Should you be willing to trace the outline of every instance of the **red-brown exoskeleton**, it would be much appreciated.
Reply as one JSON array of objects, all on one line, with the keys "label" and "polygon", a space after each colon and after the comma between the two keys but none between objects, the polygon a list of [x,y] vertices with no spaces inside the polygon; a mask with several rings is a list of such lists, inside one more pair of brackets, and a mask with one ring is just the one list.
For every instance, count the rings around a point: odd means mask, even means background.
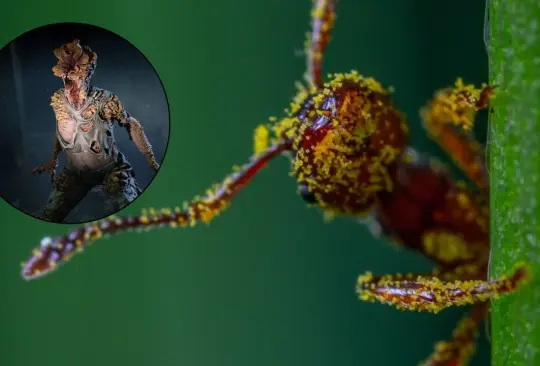
[{"label": "red-brown exoskeleton", "polygon": [[255,151],[249,162],[209,190],[205,196],[197,197],[178,208],[145,212],[139,216],[109,218],[78,228],[64,236],[43,239],[41,245],[23,267],[23,278],[33,279],[51,271],[92,242],[107,234],[113,234],[136,228],[149,228],[167,224],[174,227],[186,227],[213,220],[268,162],[284,154],[292,159],[292,174],[297,180],[301,197],[330,216],[347,216],[367,220],[375,233],[381,233],[400,245],[419,252],[432,260],[436,268],[432,273],[401,275],[374,275],[369,272],[358,277],[357,290],[361,300],[382,302],[401,309],[437,312],[451,306],[473,305],[472,311],[462,319],[449,341],[439,343],[430,357],[422,365],[465,365],[473,352],[477,326],[487,314],[490,298],[514,291],[527,277],[526,267],[520,266],[508,277],[487,281],[489,261],[489,208],[487,204],[488,186],[483,147],[468,134],[477,111],[486,107],[493,94],[493,88],[486,86],[476,88],[458,81],[455,86],[438,91],[421,111],[423,123],[429,135],[442,146],[472,183],[470,188],[466,183],[457,181],[434,160],[424,158],[408,147],[408,125],[404,115],[393,104],[388,91],[374,79],[366,78],[355,72],[330,75],[328,82],[324,82],[321,69],[323,57],[335,19],[335,0],[315,0],[313,5],[312,30],[306,44],[307,63],[306,86],[302,88],[284,117],[272,119],[268,125],[257,127],[255,135]]}]

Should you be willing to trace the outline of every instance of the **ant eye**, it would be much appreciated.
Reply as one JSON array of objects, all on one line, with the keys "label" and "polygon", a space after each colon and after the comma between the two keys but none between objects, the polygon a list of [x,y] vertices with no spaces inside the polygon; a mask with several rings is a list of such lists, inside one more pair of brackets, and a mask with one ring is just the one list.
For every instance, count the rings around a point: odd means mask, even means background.
[{"label": "ant eye", "polygon": [[300,185],[298,191],[299,194],[304,201],[309,204],[316,204],[317,200],[314,193],[310,191],[308,187],[305,185]]}]

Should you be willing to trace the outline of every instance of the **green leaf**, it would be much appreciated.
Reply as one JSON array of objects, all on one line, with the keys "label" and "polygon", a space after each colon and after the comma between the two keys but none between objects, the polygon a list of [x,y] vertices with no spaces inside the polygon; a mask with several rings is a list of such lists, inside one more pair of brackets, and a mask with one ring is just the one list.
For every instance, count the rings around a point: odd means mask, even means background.
[{"label": "green leaf", "polygon": [[540,159],[540,3],[536,0],[491,0],[489,5],[489,21],[486,27],[488,39],[487,45],[490,57],[490,81],[492,85],[499,85],[498,93],[492,104],[493,110],[490,119],[489,135],[491,206],[491,242],[492,248],[491,279],[511,272],[519,262],[524,262],[532,272],[533,280],[515,293],[494,301],[492,309],[492,361],[494,366],[531,366],[540,365]]}]

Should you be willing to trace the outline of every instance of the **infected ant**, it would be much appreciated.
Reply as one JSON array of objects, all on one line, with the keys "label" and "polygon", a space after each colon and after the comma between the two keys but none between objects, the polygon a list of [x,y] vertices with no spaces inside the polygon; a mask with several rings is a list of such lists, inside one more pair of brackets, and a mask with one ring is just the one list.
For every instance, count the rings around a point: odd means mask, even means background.
[{"label": "infected ant", "polygon": [[314,0],[312,15],[312,31],[306,43],[307,71],[305,77],[307,85],[301,88],[284,117],[271,119],[269,124],[257,127],[255,134],[255,151],[249,162],[209,190],[205,197],[196,197],[181,208],[145,211],[140,216],[112,217],[78,228],[66,235],[53,238],[44,238],[41,245],[23,267],[24,279],[33,279],[52,271],[90,243],[106,235],[140,228],[147,229],[167,224],[173,227],[186,227],[209,222],[226,209],[233,199],[268,162],[281,155],[290,156],[292,163],[291,175],[297,178],[300,196],[310,205],[318,207],[328,216],[346,216],[369,221],[374,233],[380,232],[402,247],[417,251],[432,261],[436,267],[433,273],[378,276],[368,273],[358,276],[357,291],[361,300],[388,304],[400,309],[437,312],[452,306],[474,305],[472,311],[462,319],[448,341],[438,343],[433,353],[422,365],[466,365],[473,353],[478,324],[488,315],[490,299],[516,290],[529,276],[525,266],[519,266],[510,276],[488,281],[489,253],[489,209],[486,198],[489,190],[487,172],[484,162],[484,148],[469,134],[476,112],[487,107],[495,88],[484,85],[480,88],[464,84],[459,78],[454,87],[437,91],[432,99],[421,111],[423,124],[428,133],[450,156],[454,162],[472,182],[473,187],[455,180],[436,160],[422,157],[408,146],[408,124],[404,116],[391,101],[389,91],[372,78],[366,78],[355,72],[330,75],[330,82],[322,82],[322,59],[334,25],[336,0]]}]

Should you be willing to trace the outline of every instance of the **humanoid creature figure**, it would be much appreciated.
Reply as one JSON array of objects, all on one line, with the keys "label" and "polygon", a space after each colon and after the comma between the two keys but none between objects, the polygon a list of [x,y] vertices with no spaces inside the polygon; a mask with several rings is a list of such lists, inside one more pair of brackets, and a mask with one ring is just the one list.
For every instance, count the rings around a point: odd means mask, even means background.
[{"label": "humanoid creature figure", "polygon": [[[56,131],[51,159],[44,164],[35,168],[34,173],[48,173],[53,183],[53,188],[43,213],[43,219],[55,222],[63,222],[67,216],[88,193],[93,187],[102,190],[116,211],[124,207],[137,198],[141,191],[135,180],[134,170],[116,145],[113,132],[113,126],[115,122],[126,129],[130,138],[145,156],[151,169],[157,171],[159,167],[152,148],[144,132],[142,125],[125,110],[118,97],[109,91],[90,85],[90,80],[96,68],[97,54],[87,46],[81,46],[77,39],[54,50],[54,54],[59,61],[52,69],[55,76],[63,79],[64,87],[53,94],[50,102],[56,117]],[[66,153],[67,163],[63,171],[56,176],[59,155],[62,151]]]}]

